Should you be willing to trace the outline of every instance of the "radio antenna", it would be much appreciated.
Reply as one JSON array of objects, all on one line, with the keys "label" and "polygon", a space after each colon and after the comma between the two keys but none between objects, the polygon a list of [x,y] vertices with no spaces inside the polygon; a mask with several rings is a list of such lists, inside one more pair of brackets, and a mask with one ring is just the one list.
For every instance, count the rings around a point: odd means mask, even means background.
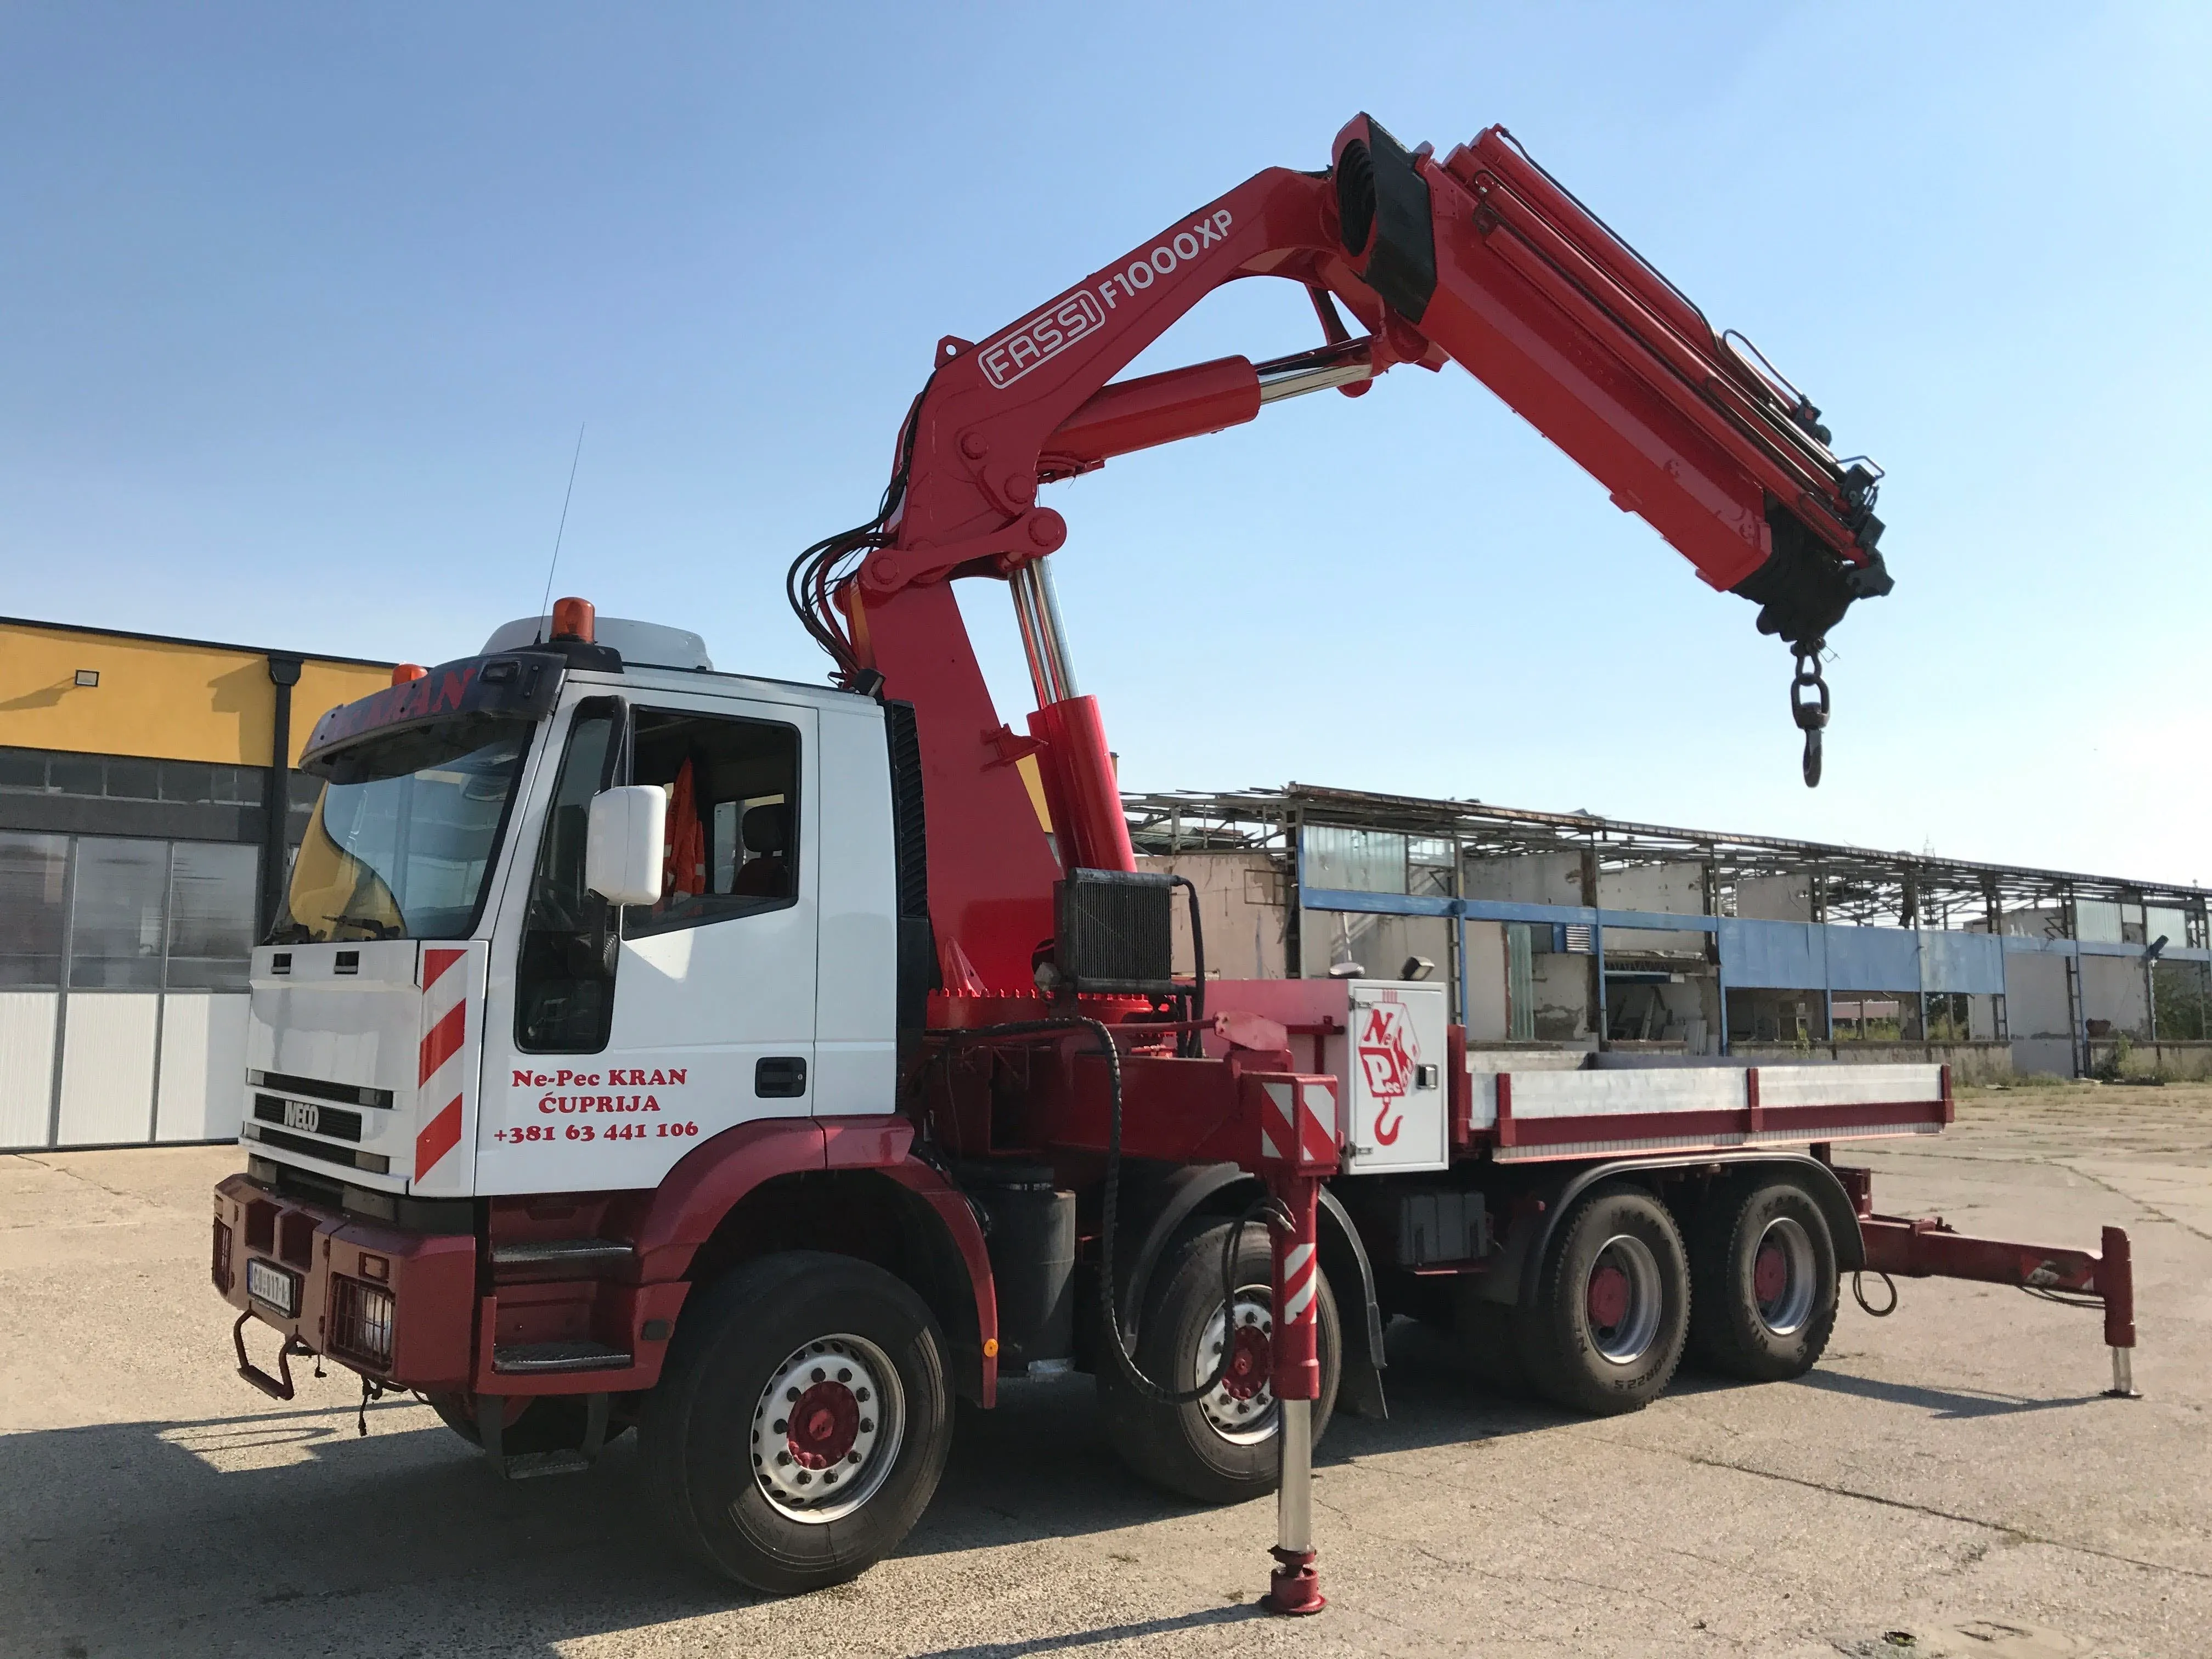
[{"label": "radio antenna", "polygon": [[586,423],[580,422],[579,434],[574,448],[556,535],[540,608],[539,637],[536,643],[544,643],[544,633],[550,625],[550,600],[562,544],[583,441]]}]

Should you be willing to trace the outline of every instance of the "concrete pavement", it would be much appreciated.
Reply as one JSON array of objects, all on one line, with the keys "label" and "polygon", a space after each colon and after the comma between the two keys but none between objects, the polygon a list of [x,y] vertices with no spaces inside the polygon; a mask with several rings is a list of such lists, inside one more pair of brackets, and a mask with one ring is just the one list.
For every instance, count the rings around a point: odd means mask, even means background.
[{"label": "concrete pavement", "polygon": [[1690,1375],[1643,1414],[1593,1422],[1475,1391],[1422,1329],[1394,1328],[1389,1423],[1341,1417],[1322,1450],[1317,1523],[1330,1610],[1307,1622],[1258,1617],[1272,1506],[1205,1511],[1155,1492],[1120,1470],[1094,1427],[1086,1381],[1018,1392],[999,1412],[963,1415],[945,1486],[904,1551],[852,1586],[793,1602],[751,1602],[693,1574],[639,1523],[629,1441],[586,1475],[504,1486],[421,1405],[379,1402],[356,1435],[357,1383],[337,1370],[280,1407],[234,1378],[225,1310],[205,1284],[210,1186],[240,1161],[234,1147],[0,1157],[0,1656],[311,1654],[580,1656],[860,1654],[993,1659],[1032,1655],[1401,1654],[2175,1656],[2212,1650],[2212,1089],[2027,1091],[1970,1099],[1945,1140],[1868,1152],[1885,1210],[1943,1213],[1965,1230],[2094,1246],[2101,1222],[2130,1228],[2138,1266],[2141,1402],[2110,1402],[2097,1317],[1991,1287],[1906,1282],[1899,1314],[1879,1322],[1847,1305],[1827,1359],[1802,1382],[1751,1389]]}]

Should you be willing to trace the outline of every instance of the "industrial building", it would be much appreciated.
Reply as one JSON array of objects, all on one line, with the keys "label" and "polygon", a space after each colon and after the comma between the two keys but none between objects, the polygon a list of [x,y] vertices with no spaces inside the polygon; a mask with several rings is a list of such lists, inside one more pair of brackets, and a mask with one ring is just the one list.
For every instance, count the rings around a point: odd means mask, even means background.
[{"label": "industrial building", "polygon": [[1445,975],[1477,1064],[1577,1064],[1591,1050],[1950,1063],[1960,1082],[2017,1074],[2203,1076],[2212,1072],[2207,1024],[2207,894],[2199,888],[1773,838],[1293,785],[1281,791],[1127,796],[1133,838],[1148,864],[1190,877],[1200,890],[1208,975],[1320,975],[1334,971]]},{"label": "industrial building", "polygon": [[233,1139],[244,1066],[247,952],[276,916],[290,850],[297,846],[315,795],[312,782],[290,772],[303,740],[323,710],[388,684],[392,665],[103,629],[0,618],[0,1149]]},{"label": "industrial building", "polygon": [[[1444,978],[1478,1066],[1576,1066],[1591,1050],[1950,1062],[1962,1081],[2016,1073],[2212,1075],[2207,1024],[2207,895],[2192,887],[1297,785],[1273,793],[1130,794],[1124,800],[1142,862],[1191,877],[1200,892],[1208,976],[1324,975],[1334,970]],[[319,714],[388,684],[391,664],[25,621],[0,620],[0,1149],[228,1139],[235,1133],[249,947],[273,925],[316,787],[289,769]],[[1182,971],[1191,970],[1188,928],[1178,920]]]}]

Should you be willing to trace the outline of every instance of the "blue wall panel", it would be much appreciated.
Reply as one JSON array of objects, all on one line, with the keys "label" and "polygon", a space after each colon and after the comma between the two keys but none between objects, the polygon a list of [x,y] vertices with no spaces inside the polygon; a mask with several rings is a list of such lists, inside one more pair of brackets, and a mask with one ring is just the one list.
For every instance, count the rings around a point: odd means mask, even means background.
[{"label": "blue wall panel", "polygon": [[1809,924],[1723,918],[1719,921],[1719,940],[1726,982],[1732,988],[1820,989],[1826,984],[1823,935],[1830,930]]},{"label": "blue wall panel", "polygon": [[1917,992],[1920,988],[1919,936],[1915,932],[1893,928],[1832,925],[1826,928],[1829,986],[1838,989]]},{"label": "blue wall panel", "polygon": [[1921,933],[1924,989],[1934,992],[2004,994],[2004,939],[1996,935],[1932,930]]}]

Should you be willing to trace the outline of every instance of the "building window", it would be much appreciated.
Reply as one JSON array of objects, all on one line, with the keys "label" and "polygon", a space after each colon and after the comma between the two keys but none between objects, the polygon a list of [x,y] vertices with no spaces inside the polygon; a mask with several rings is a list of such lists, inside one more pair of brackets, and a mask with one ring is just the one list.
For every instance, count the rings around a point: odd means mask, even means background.
[{"label": "building window", "polygon": [[113,799],[152,800],[177,804],[257,806],[265,800],[267,768],[20,749],[0,749],[0,790]]},{"label": "building window", "polygon": [[172,843],[166,984],[171,989],[242,991],[247,988],[248,963],[253,940],[258,860],[257,849],[246,845],[182,842]]},{"label": "building window", "polygon": [[64,931],[68,837],[58,835],[0,832],[0,988],[55,988],[60,985]]},{"label": "building window", "polygon": [[167,842],[87,836],[79,840],[71,910],[70,988],[74,990],[157,990],[161,987],[169,854]]}]

